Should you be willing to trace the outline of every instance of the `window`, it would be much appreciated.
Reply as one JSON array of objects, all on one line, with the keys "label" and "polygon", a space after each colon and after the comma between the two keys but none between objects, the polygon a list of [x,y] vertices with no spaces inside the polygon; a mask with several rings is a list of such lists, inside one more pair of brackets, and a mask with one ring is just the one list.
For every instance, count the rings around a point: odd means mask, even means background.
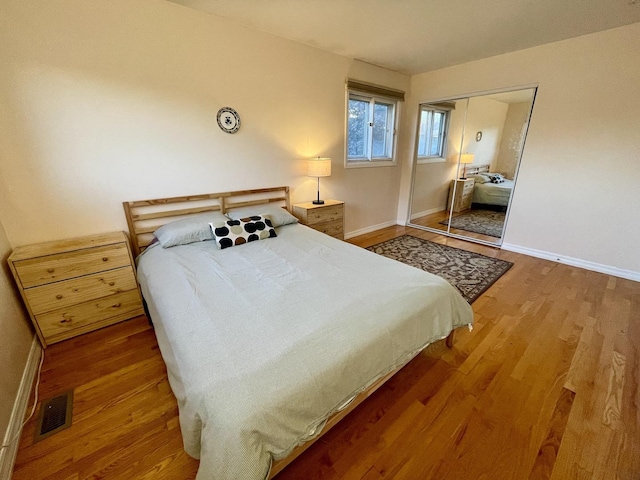
[{"label": "window", "polygon": [[449,110],[438,108],[432,105],[422,105],[420,111],[420,116],[418,136],[418,145],[417,154],[418,158],[444,158],[446,154],[445,149],[446,134],[448,125],[449,114]]},{"label": "window", "polygon": [[404,99],[404,93],[393,90],[388,90],[380,87],[348,81],[346,162],[346,167],[361,166],[395,165],[394,152],[395,154],[396,121],[397,99]]},{"label": "window", "polygon": [[394,124],[395,114],[395,103],[371,97],[350,93],[348,109],[348,161],[363,161],[390,160],[393,155],[393,148],[395,132]]}]

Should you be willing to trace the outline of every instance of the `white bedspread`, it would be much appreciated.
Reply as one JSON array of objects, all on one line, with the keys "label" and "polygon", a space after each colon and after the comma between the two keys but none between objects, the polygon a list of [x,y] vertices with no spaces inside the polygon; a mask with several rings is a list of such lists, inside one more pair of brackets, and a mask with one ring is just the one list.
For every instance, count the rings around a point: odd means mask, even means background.
[{"label": "white bedspread", "polygon": [[285,458],[297,445],[320,432],[326,418],[361,390],[405,362],[430,343],[448,335],[453,328],[472,323],[473,317],[470,306],[449,283],[431,274],[334,239],[302,225],[289,225],[278,228],[276,237],[218,251],[213,240],[165,249],[154,245],[139,258],[138,277],[153,320],[161,352],[167,366],[170,383],[178,401],[185,451],[201,461],[197,479],[265,479],[273,459]]},{"label": "white bedspread", "polygon": [[503,206],[508,206],[514,184],[514,180],[506,180],[502,183],[497,184],[488,182],[483,184],[477,183],[474,186],[472,202],[480,204]]}]

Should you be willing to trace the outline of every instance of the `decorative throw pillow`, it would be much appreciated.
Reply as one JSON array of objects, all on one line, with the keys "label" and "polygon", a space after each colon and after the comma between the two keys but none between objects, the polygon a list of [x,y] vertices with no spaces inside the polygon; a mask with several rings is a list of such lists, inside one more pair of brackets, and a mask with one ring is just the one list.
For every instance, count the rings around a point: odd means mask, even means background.
[{"label": "decorative throw pillow", "polygon": [[504,179],[503,175],[499,174],[500,173],[490,174],[491,182],[496,184],[503,183],[504,183]]},{"label": "decorative throw pillow", "polygon": [[219,248],[222,249],[254,241],[277,236],[271,220],[265,216],[258,215],[234,220],[230,220],[220,223],[209,223],[216,242]]}]

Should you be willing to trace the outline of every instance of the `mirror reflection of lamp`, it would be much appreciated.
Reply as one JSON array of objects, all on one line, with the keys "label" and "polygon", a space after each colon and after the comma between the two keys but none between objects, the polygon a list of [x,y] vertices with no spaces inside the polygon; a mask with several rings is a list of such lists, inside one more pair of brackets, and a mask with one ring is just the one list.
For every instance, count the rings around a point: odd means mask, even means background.
[{"label": "mirror reflection of lamp", "polygon": [[324,200],[320,199],[319,187],[320,183],[320,177],[325,177],[331,175],[331,158],[324,158],[316,157],[318,158],[308,160],[308,176],[313,177],[317,177],[317,191],[317,200],[313,200],[312,204],[324,204]]},{"label": "mirror reflection of lamp", "polygon": [[462,177],[461,178],[462,180],[466,180],[466,168],[467,164],[472,164],[474,160],[474,154],[472,153],[462,153],[460,157],[460,163],[465,165],[464,166],[464,172]]}]

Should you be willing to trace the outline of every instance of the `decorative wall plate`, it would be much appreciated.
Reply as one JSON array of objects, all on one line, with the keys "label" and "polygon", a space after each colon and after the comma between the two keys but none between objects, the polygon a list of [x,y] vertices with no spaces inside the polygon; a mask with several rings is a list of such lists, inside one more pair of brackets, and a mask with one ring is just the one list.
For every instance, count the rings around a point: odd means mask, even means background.
[{"label": "decorative wall plate", "polygon": [[483,135],[482,131],[478,131],[476,134],[476,140],[477,142],[481,141]]},{"label": "decorative wall plate", "polygon": [[240,118],[237,112],[233,108],[227,107],[222,107],[217,114],[217,122],[219,126],[224,132],[233,134],[239,130],[240,126]]}]

